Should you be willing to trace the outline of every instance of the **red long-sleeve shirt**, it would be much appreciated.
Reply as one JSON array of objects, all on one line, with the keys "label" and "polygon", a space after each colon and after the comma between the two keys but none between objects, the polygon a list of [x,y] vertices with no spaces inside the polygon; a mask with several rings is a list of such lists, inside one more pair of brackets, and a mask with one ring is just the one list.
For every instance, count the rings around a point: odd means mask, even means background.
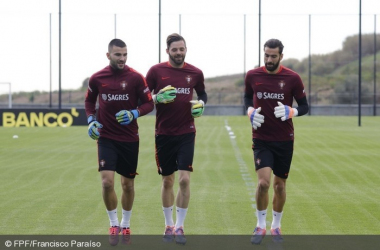
[{"label": "red long-sleeve shirt", "polygon": [[[100,130],[100,137],[103,137],[119,141],[132,142],[139,140],[137,119],[135,119],[128,125],[121,125],[116,119],[115,114],[122,110],[130,110],[137,109],[139,112],[139,117],[146,115],[153,110],[154,105],[150,91],[144,77],[138,72],[126,65],[123,70],[116,70],[108,66],[91,76],[85,100],[85,108],[87,116],[96,114],[96,103],[99,95],[99,107],[97,115],[97,119],[103,126]],[[139,99],[141,104],[138,106]]]},{"label": "red long-sleeve shirt", "polygon": [[274,108],[278,105],[278,101],[288,106],[292,107],[293,99],[299,100],[305,96],[304,86],[300,77],[297,73],[281,65],[279,71],[275,74],[271,74],[267,73],[265,66],[248,71],[245,80],[245,95],[253,97],[254,108],[258,108],[261,107],[261,114],[265,116],[264,123],[256,130],[252,128],[252,134],[253,138],[270,141],[281,141],[294,140],[294,129],[292,119],[289,119],[283,122],[280,118],[276,118],[274,114]]},{"label": "red long-sleeve shirt", "polygon": [[147,74],[146,78],[149,88],[156,93],[168,85],[176,88],[177,93],[174,102],[165,104],[156,104],[156,134],[171,135],[179,135],[196,131],[194,120],[191,114],[191,104],[190,102],[193,98],[193,91],[195,90],[197,94],[205,92],[204,77],[203,73],[200,69],[186,62],[182,68],[175,68],[171,66],[169,62],[163,62],[151,67]]}]

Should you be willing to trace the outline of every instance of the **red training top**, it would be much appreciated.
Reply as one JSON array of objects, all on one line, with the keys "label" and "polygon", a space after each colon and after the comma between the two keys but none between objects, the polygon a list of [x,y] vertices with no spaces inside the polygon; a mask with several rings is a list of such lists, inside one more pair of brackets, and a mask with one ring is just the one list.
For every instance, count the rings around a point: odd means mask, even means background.
[{"label": "red training top", "polygon": [[[108,66],[91,76],[85,100],[85,108],[87,116],[96,114],[95,108],[98,95],[99,97],[99,108],[97,116],[97,120],[104,126],[100,130],[100,137],[103,137],[119,141],[134,142],[139,140],[137,119],[135,119],[128,125],[121,125],[116,119],[115,114],[122,110],[128,110],[137,109],[140,117],[152,111],[154,107],[152,97],[144,77],[139,73],[126,65],[123,70],[116,70],[110,66]],[[141,105],[137,106],[140,99]]]},{"label": "red training top", "polygon": [[204,78],[202,71],[191,64],[185,63],[182,68],[175,68],[171,66],[169,62],[163,62],[151,67],[147,74],[146,79],[150,90],[156,93],[163,88],[170,85],[176,88],[177,93],[174,102],[165,104],[156,104],[156,134],[171,135],[179,135],[196,131],[194,123],[194,119],[191,114],[191,104],[190,102],[193,98],[193,90],[195,90],[198,95],[205,91]]},{"label": "red training top", "polygon": [[264,66],[248,71],[245,80],[245,96],[253,96],[254,109],[261,107],[261,113],[264,117],[264,123],[256,130],[252,129],[252,137],[269,141],[281,141],[294,140],[294,130],[292,120],[292,118],[282,122],[281,118],[276,118],[274,114],[274,108],[278,106],[277,101],[292,107],[294,97],[297,101],[305,96],[304,86],[300,77],[297,73],[281,65],[279,71],[275,74],[268,74]]}]

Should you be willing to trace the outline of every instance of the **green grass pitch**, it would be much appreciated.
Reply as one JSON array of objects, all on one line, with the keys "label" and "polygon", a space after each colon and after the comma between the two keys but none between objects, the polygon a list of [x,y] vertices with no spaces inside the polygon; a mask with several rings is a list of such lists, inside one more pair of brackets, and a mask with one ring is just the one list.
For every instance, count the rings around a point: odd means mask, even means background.
[{"label": "green grass pitch", "polygon": [[[299,235],[312,234],[320,235],[331,234],[380,234],[380,117],[362,117],[362,126],[358,127],[357,117],[332,117],[306,116],[293,119],[295,126],[295,149],[292,166],[287,184],[287,197],[282,224],[283,233]],[[87,137],[87,127],[81,126],[65,128],[0,128],[1,183],[0,200],[0,234],[106,234],[109,223],[101,196],[101,182],[97,171],[96,142]],[[206,116],[196,120],[197,132],[194,171],[191,176],[191,198],[188,215],[185,224],[186,234],[194,235],[203,234],[227,234],[234,235],[251,234],[256,222],[253,197],[256,182],[251,145],[251,133],[248,117]],[[154,155],[154,116],[139,117],[140,135],[141,139],[138,172],[135,182],[135,200],[131,221],[132,234],[163,234],[164,222],[160,199],[161,177],[157,174]],[[117,175],[115,187],[120,198],[120,183]],[[271,203],[267,220],[271,222]],[[13,135],[18,135],[19,139],[13,139]]]}]

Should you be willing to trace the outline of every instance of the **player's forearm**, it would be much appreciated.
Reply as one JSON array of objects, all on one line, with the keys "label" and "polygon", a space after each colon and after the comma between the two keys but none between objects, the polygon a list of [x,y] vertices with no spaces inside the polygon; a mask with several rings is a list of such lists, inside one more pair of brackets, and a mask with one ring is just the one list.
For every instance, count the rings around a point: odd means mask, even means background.
[{"label": "player's forearm", "polygon": [[299,106],[295,109],[299,112],[298,113],[296,116],[302,116],[308,113],[309,109],[309,107],[306,97],[304,97],[298,100],[296,100],[296,101],[298,105]]},{"label": "player's forearm", "polygon": [[199,93],[198,96],[198,100],[202,100],[204,103],[205,105],[207,103],[208,97],[206,92],[201,92],[203,93]]},{"label": "player's forearm", "polygon": [[253,107],[254,106],[253,102],[253,98],[248,96],[246,93],[244,96],[244,103],[246,111],[249,107]]},{"label": "player's forearm", "polygon": [[91,115],[95,115],[96,113],[96,104],[92,102],[88,101],[85,101],[85,110],[87,117]]},{"label": "player's forearm", "polygon": [[147,102],[146,102],[140,105],[137,109],[139,113],[139,117],[143,116],[149,113],[154,110],[154,105],[153,101],[149,101]]}]

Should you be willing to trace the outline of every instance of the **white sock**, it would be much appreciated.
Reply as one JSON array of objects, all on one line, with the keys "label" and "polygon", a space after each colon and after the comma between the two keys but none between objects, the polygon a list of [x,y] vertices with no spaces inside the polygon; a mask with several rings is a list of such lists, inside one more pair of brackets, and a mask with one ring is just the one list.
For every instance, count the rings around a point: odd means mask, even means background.
[{"label": "white sock", "polygon": [[181,208],[177,207],[176,210],[176,223],[175,227],[177,228],[182,227],[184,227],[184,221],[186,217],[187,211],[189,209]]},{"label": "white sock", "polygon": [[273,220],[271,225],[271,229],[273,229],[280,228],[281,226],[281,220],[283,212],[276,212],[272,210],[273,216]]},{"label": "white sock", "polygon": [[116,209],[109,211],[107,210],[108,215],[110,223],[111,228],[113,226],[119,226],[119,223],[117,213],[117,209]]},{"label": "white sock", "polygon": [[129,228],[130,226],[130,219],[132,211],[132,210],[129,211],[122,209],[122,218],[120,226],[122,228]]},{"label": "white sock", "polygon": [[263,229],[266,229],[266,219],[267,211],[266,209],[264,210],[257,210],[257,227],[259,227]]},{"label": "white sock", "polygon": [[163,207],[163,211],[165,219],[165,225],[168,226],[174,226],[173,215],[173,206],[169,207]]}]

